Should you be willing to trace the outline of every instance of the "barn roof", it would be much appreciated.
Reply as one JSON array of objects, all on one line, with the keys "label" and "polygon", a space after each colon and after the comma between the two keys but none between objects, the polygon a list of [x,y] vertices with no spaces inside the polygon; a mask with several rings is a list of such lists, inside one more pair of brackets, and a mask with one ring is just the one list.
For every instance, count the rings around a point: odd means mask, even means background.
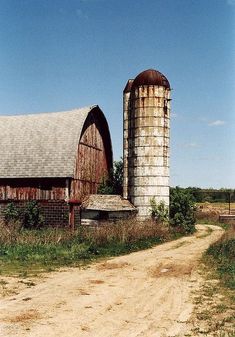
[{"label": "barn roof", "polygon": [[0,178],[18,178],[59,177],[73,177],[78,144],[86,118],[91,111],[98,112],[104,117],[102,112],[97,105],[69,111],[15,116],[0,116]]},{"label": "barn roof", "polygon": [[119,195],[105,195],[93,194],[84,198],[83,202],[82,203],[82,208],[89,210],[110,211],[108,212],[115,211],[136,211],[136,208],[126,199],[125,199]]}]

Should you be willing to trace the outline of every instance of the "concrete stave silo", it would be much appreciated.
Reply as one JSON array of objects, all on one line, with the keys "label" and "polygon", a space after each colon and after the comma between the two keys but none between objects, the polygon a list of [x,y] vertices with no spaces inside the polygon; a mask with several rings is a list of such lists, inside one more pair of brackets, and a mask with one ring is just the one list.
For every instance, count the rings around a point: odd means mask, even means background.
[{"label": "concrete stave silo", "polygon": [[157,203],[163,200],[168,206],[169,202],[169,148],[170,118],[170,84],[164,75],[155,70],[150,69],[141,73],[133,80],[129,80],[124,90],[123,98],[124,140],[124,150],[123,154],[124,166],[124,198],[128,199],[137,207],[139,218],[148,218],[150,215],[150,200],[154,197]]}]

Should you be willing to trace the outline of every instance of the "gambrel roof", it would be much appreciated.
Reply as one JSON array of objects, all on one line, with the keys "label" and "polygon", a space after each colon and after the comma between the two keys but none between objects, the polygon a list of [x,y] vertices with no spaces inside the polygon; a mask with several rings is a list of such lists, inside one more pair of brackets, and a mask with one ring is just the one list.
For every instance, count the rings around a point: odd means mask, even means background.
[{"label": "gambrel roof", "polygon": [[27,115],[15,116],[0,116],[0,178],[10,178],[69,177],[73,177],[78,145],[84,124],[88,115],[92,111],[101,114],[105,121],[105,117],[99,107],[95,105],[96,106],[86,107],[69,111]]}]

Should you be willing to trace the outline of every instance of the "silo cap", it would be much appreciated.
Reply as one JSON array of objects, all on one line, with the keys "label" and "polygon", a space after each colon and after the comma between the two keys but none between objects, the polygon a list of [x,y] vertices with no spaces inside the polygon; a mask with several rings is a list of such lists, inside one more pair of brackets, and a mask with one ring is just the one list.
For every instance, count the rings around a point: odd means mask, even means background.
[{"label": "silo cap", "polygon": [[135,89],[134,88],[146,85],[153,85],[162,86],[166,88],[170,89],[170,84],[166,77],[160,72],[156,70],[152,69],[149,69],[142,72],[134,79],[131,89]]}]

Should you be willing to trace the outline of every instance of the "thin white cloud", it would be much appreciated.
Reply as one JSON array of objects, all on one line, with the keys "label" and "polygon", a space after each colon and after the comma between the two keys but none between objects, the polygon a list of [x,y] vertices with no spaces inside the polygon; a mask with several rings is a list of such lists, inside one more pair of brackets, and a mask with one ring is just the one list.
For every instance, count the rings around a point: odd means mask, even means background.
[{"label": "thin white cloud", "polygon": [[194,148],[199,147],[198,143],[194,142],[188,142],[190,143],[185,143],[184,145],[185,147]]},{"label": "thin white cloud", "polygon": [[187,142],[182,144],[181,143],[180,147],[189,148],[197,148],[201,146],[197,143],[195,142]]},{"label": "thin white cloud", "polygon": [[227,123],[223,120],[217,120],[213,121],[207,124],[210,126],[221,126]]}]

